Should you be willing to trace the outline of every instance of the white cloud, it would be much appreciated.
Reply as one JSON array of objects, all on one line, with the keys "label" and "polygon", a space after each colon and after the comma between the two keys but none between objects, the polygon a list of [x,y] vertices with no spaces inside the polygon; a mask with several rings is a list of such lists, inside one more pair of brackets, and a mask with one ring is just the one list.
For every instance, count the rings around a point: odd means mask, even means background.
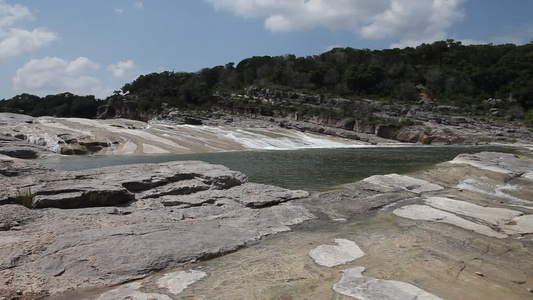
[{"label": "white cloud", "polygon": [[459,41],[463,44],[462,45],[468,46],[469,45],[481,45],[486,44],[488,43],[483,41],[471,39],[461,39],[457,41]]},{"label": "white cloud", "polygon": [[142,10],[143,8],[143,4],[140,0],[139,2],[134,3],[134,8],[138,10]]},{"label": "white cloud", "polygon": [[34,59],[29,61],[21,68],[17,70],[16,76],[13,80],[14,88],[17,91],[31,93],[42,96],[50,94],[55,94],[65,92],[70,92],[81,95],[95,95],[98,97],[105,97],[112,93],[112,89],[104,88],[101,80],[95,77],[95,73],[101,66],[85,57],[80,57],[72,61],[68,61],[57,57],[46,57],[42,59]]},{"label": "white cloud", "polygon": [[465,0],[305,0],[207,0],[218,10],[223,9],[232,11],[243,17],[256,17],[265,18],[265,26],[268,30],[284,32],[295,30],[304,30],[322,26],[335,30],[340,29],[349,30],[362,37],[372,39],[392,38],[401,41],[393,46],[420,44],[424,42],[432,42],[436,40],[445,39],[447,35],[446,30],[456,21],[461,20],[464,16],[462,5]]},{"label": "white cloud", "polygon": [[114,10],[115,14],[119,16],[123,14],[123,9],[121,8],[114,8]]},{"label": "white cloud", "polygon": [[12,26],[14,24],[18,21],[27,18],[32,18],[32,15],[27,7],[17,4],[13,5],[7,4],[4,0],[0,0],[0,28]]},{"label": "white cloud", "polygon": [[5,58],[17,55],[24,51],[30,51],[44,46],[57,39],[57,33],[51,32],[42,28],[38,28],[31,31],[24,29],[13,27],[16,22],[26,19],[32,19],[33,17],[31,13],[27,7],[17,4],[13,5],[7,4],[4,0],[0,0],[0,58]]},{"label": "white cloud", "polygon": [[24,51],[30,51],[44,46],[57,39],[57,34],[40,28],[30,31],[23,29],[13,28],[3,35],[0,34],[0,37],[5,37],[0,42],[0,58],[4,58],[17,55]]},{"label": "white cloud", "polygon": [[108,66],[107,70],[112,72],[112,73],[114,77],[123,78],[128,78],[134,76],[138,74],[137,68],[132,60],[127,60],[129,61],[121,61],[116,64],[112,64]]}]

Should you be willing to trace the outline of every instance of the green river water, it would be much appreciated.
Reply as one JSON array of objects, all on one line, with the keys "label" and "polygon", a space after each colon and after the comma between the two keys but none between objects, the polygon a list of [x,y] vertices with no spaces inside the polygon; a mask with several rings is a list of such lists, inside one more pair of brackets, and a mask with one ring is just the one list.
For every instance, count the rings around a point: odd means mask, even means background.
[{"label": "green river water", "polygon": [[140,163],[156,163],[179,160],[199,160],[211,163],[224,165],[234,170],[240,171],[247,175],[252,182],[270,184],[292,189],[301,189],[315,191],[326,190],[342,184],[353,182],[375,174],[404,173],[432,166],[438,163],[450,160],[462,153],[472,153],[484,151],[512,152],[513,148],[493,146],[389,146],[387,147],[375,147],[324,149],[280,150],[258,151],[240,151],[216,153],[169,155],[142,155],[65,157],[45,159],[38,161],[48,167],[64,170],[75,170],[95,168],[107,166]]}]

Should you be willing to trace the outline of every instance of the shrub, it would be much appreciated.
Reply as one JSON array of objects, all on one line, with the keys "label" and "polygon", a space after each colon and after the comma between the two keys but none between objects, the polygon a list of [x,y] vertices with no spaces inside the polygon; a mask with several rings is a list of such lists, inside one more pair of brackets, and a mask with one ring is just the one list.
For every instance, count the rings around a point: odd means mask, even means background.
[{"label": "shrub", "polygon": [[528,111],[525,116],[524,121],[525,124],[533,126],[533,109],[532,109]]}]

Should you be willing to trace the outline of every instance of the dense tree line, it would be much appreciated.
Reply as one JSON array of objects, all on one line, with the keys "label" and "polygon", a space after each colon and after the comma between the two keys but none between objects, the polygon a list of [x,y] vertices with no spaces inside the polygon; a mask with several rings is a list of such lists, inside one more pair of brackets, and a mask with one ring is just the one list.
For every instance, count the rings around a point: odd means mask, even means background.
[{"label": "dense tree line", "polygon": [[[228,95],[235,91],[242,92],[243,88],[253,85],[356,99],[369,98],[408,103],[418,103],[421,92],[438,104],[455,105],[470,111],[487,110],[495,105],[502,110],[512,106],[521,111],[533,110],[533,42],[522,46],[510,44],[500,45],[462,45],[459,41],[448,40],[401,49],[371,50],[367,49],[337,48],[319,55],[300,57],[294,55],[274,56],[258,56],[245,59],[237,64],[229,63],[224,66],[203,69],[195,73],[165,72],[142,75],[108,98],[136,101],[141,109],[159,109],[163,103],[185,109],[209,108],[222,99],[213,95]],[[60,94],[35,101],[33,110],[23,106],[35,96],[21,95],[9,100],[19,104],[9,106],[36,114],[45,113],[64,116],[75,113],[82,104],[94,108],[92,98],[78,98],[70,94]],[[65,97],[60,106],[67,102],[77,108],[58,108],[56,99]],[[496,104],[483,101],[490,98],[505,100]],[[0,104],[0,110],[6,110],[7,104]],[[50,104],[37,104],[50,100]],[[79,111],[87,113],[89,109]]]},{"label": "dense tree line", "polygon": [[[158,108],[163,102],[180,107],[188,107],[209,106],[214,91],[225,92],[240,90],[246,86],[253,85],[303,91],[350,98],[375,98],[394,101],[415,102],[420,99],[419,95],[422,91],[438,103],[478,109],[486,108],[483,99],[512,99],[525,110],[533,108],[533,43],[521,46],[511,44],[501,45],[476,45],[464,46],[459,41],[448,40],[418,46],[414,48],[378,50],[343,48],[336,48],[320,55],[297,57],[293,55],[277,56],[257,56],[246,59],[234,66],[233,62],[223,66],[203,69],[195,73],[181,73],[167,72],[147,74],[124,86],[122,91],[126,97],[137,100],[144,107]],[[503,105],[509,101],[502,101]]]},{"label": "dense tree line", "polygon": [[21,113],[33,116],[45,116],[68,117],[96,118],[97,107],[105,103],[106,102],[100,101],[93,96],[80,96],[69,93],[64,93],[42,97],[37,96],[24,93],[4,101],[0,101],[0,111],[5,112]]}]

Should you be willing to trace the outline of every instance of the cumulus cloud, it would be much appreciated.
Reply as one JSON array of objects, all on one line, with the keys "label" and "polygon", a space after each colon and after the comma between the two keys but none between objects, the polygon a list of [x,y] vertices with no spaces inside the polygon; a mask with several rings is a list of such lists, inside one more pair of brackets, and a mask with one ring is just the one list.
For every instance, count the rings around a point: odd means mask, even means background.
[{"label": "cumulus cloud", "polygon": [[17,22],[26,19],[34,18],[27,7],[17,4],[13,5],[7,4],[4,0],[0,0],[0,58],[5,58],[17,55],[24,51],[30,51],[44,46],[57,39],[57,33],[51,32],[42,28],[38,28],[31,31],[24,29],[13,27]]},{"label": "cumulus cloud", "polygon": [[143,4],[140,0],[139,2],[134,3],[134,8],[138,10],[142,10],[143,8]]},{"label": "cumulus cloud", "polygon": [[448,28],[456,21],[461,20],[464,16],[462,5],[465,0],[320,0],[207,0],[218,10],[229,10],[242,17],[256,17],[265,18],[265,26],[268,30],[281,32],[310,29],[321,26],[336,30],[340,29],[349,30],[362,37],[370,39],[390,38],[400,40],[394,46],[405,46],[438,40],[446,38]]},{"label": "cumulus cloud", "polygon": [[85,57],[80,57],[72,61],[70,61],[55,57],[46,57],[42,59],[33,59],[28,62],[16,72],[16,76],[13,80],[14,88],[16,90],[43,96],[49,94],[54,94],[64,92],[70,92],[81,95],[95,95],[99,97],[104,97],[110,94],[112,90],[103,88],[102,81],[94,76],[94,73],[99,70],[100,65]]},{"label": "cumulus cloud", "polygon": [[126,61],[121,61],[116,64],[112,64],[108,66],[107,70],[112,72],[113,76],[119,78],[128,78],[137,75],[137,68],[132,60],[128,60]]},{"label": "cumulus cloud", "polygon": [[0,42],[0,58],[4,58],[17,55],[24,51],[28,51],[42,47],[57,39],[57,34],[40,28],[30,31],[16,28],[12,28],[6,33],[2,35],[0,34],[3,38]]},{"label": "cumulus cloud", "polygon": [[12,26],[14,24],[18,21],[27,18],[32,18],[32,14],[27,7],[17,4],[13,5],[7,4],[4,0],[0,0],[0,28]]}]

